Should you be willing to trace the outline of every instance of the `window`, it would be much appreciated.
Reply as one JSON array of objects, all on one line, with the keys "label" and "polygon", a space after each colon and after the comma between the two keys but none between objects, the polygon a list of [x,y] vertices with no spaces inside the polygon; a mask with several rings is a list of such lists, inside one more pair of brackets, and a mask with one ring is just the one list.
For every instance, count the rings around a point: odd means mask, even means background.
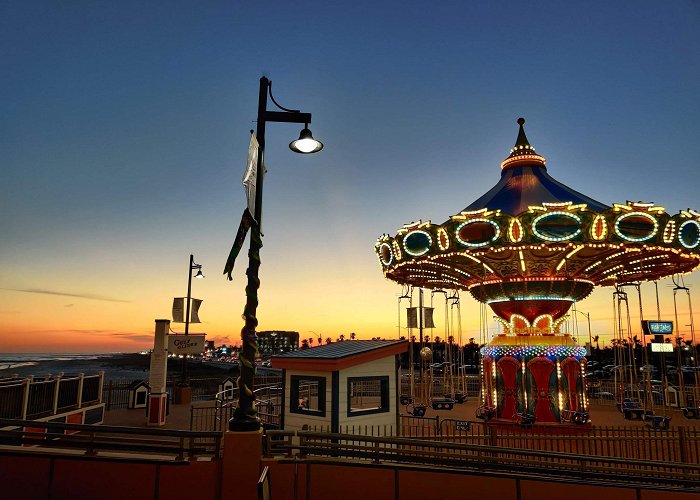
[{"label": "window", "polygon": [[295,413],[306,414],[318,416],[325,416],[326,410],[326,379],[322,377],[290,375],[290,412]]},{"label": "window", "polygon": [[389,411],[389,376],[383,376],[381,377],[352,377],[348,378],[348,416],[356,416]]}]

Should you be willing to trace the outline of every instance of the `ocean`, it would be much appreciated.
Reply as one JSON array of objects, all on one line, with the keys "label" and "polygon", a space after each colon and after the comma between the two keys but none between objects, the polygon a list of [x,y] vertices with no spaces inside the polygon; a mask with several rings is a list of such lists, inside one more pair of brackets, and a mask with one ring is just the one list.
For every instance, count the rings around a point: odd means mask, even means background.
[{"label": "ocean", "polygon": [[[149,353],[0,353],[0,379],[14,376],[25,377],[31,375],[38,377],[62,374],[66,376],[76,375],[80,373],[87,375],[94,375],[101,371],[105,371],[105,380],[147,380],[149,375],[150,357]],[[191,361],[189,367],[191,377],[224,376],[233,368],[229,366],[215,366]],[[181,360],[171,359],[168,363],[168,377],[178,378],[182,365]]]},{"label": "ocean", "polygon": [[61,373],[66,376],[79,374],[92,375],[104,370],[106,380],[127,379],[144,379],[148,377],[148,369],[150,357],[147,355],[123,353],[0,353],[0,378],[9,377],[15,374],[24,377],[31,375],[42,377],[50,374],[55,375]]}]

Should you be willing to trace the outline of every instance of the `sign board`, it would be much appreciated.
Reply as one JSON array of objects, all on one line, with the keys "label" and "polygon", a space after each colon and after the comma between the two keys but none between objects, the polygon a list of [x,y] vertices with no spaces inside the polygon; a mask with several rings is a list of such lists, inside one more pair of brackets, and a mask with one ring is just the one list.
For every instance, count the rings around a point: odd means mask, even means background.
[{"label": "sign board", "polygon": [[176,335],[170,334],[168,337],[168,352],[174,354],[180,355],[191,354],[201,354],[204,352],[205,340],[205,334]]},{"label": "sign board", "polygon": [[455,427],[457,431],[469,431],[471,422],[467,420],[456,420],[455,423]]},{"label": "sign board", "polygon": [[654,352],[665,353],[669,352],[673,352],[674,348],[673,344],[671,343],[651,343],[651,351]]},{"label": "sign board", "polygon": [[673,321],[665,321],[643,320],[642,323],[642,328],[645,335],[671,335],[673,332]]}]

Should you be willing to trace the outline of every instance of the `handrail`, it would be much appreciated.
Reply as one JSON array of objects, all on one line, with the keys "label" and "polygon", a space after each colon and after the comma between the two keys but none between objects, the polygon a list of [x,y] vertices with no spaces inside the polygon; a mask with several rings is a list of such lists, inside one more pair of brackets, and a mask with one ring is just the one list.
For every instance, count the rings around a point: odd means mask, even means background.
[{"label": "handrail", "polygon": [[332,457],[350,457],[397,463],[447,464],[456,468],[473,467],[486,468],[516,465],[531,472],[548,473],[605,474],[606,479],[615,480],[613,472],[620,475],[619,481],[629,480],[633,476],[641,481],[674,481],[700,488],[700,465],[597,456],[578,455],[565,453],[506,448],[486,445],[438,442],[424,439],[389,437],[361,436],[351,434],[323,433],[311,431],[282,431],[268,430],[265,453],[277,452],[290,456],[294,453]]},{"label": "handrail", "polygon": [[[185,455],[192,458],[197,455],[209,455],[215,458],[220,457],[222,436],[221,432],[191,431],[164,429],[144,429],[131,427],[73,424],[13,419],[0,419],[0,435],[6,448],[13,443],[24,450],[26,445],[54,448],[83,449],[86,455],[94,455],[99,451],[111,452],[118,451],[127,451],[136,454],[131,458],[139,458],[139,454],[145,453],[164,455],[166,459],[184,460]],[[68,434],[58,433],[54,431],[74,431]],[[43,428],[53,433],[44,432]]]}]

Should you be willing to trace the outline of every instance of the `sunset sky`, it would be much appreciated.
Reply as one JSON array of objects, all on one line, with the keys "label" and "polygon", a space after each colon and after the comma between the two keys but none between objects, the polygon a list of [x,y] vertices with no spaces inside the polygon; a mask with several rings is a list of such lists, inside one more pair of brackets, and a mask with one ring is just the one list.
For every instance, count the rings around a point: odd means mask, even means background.
[{"label": "sunset sky", "polygon": [[[193,281],[193,296],[204,300],[194,332],[203,331],[218,343],[238,342],[244,301],[245,251],[239,258],[232,283],[221,274],[245,204],[241,179],[257,108],[258,79],[264,74],[273,81],[273,94],[281,105],[313,113],[312,131],[326,146],[318,155],[296,155],[287,148],[301,128],[291,124],[268,124],[259,329],[297,330],[304,337],[397,337],[397,285],[385,280],[372,250],[377,237],[418,219],[442,222],[489,190],[500,179],[499,165],[515,142],[518,116],[525,116],[527,134],[554,178],[601,202],[654,201],[673,214],[687,208],[700,209],[698,143],[700,124],[700,5],[697,1],[489,2],[333,2],[37,1],[0,3],[0,167],[3,189],[0,198],[0,352],[136,351],[151,346],[155,319],[169,317],[173,297],[186,295],[189,254],[202,264],[206,279]],[[612,291],[602,288],[578,306],[591,314],[593,332],[609,342],[612,325]],[[464,293],[463,338],[479,337],[479,306]],[[659,285],[664,318],[673,319],[672,290],[665,281]],[[685,277],[692,290],[696,326],[700,324],[698,273]],[[656,313],[653,285],[644,285],[645,310]],[[689,321],[685,296],[679,304],[681,331]],[[442,335],[444,318],[438,313],[436,335]],[[580,318],[580,335],[588,337],[584,319]]]}]

